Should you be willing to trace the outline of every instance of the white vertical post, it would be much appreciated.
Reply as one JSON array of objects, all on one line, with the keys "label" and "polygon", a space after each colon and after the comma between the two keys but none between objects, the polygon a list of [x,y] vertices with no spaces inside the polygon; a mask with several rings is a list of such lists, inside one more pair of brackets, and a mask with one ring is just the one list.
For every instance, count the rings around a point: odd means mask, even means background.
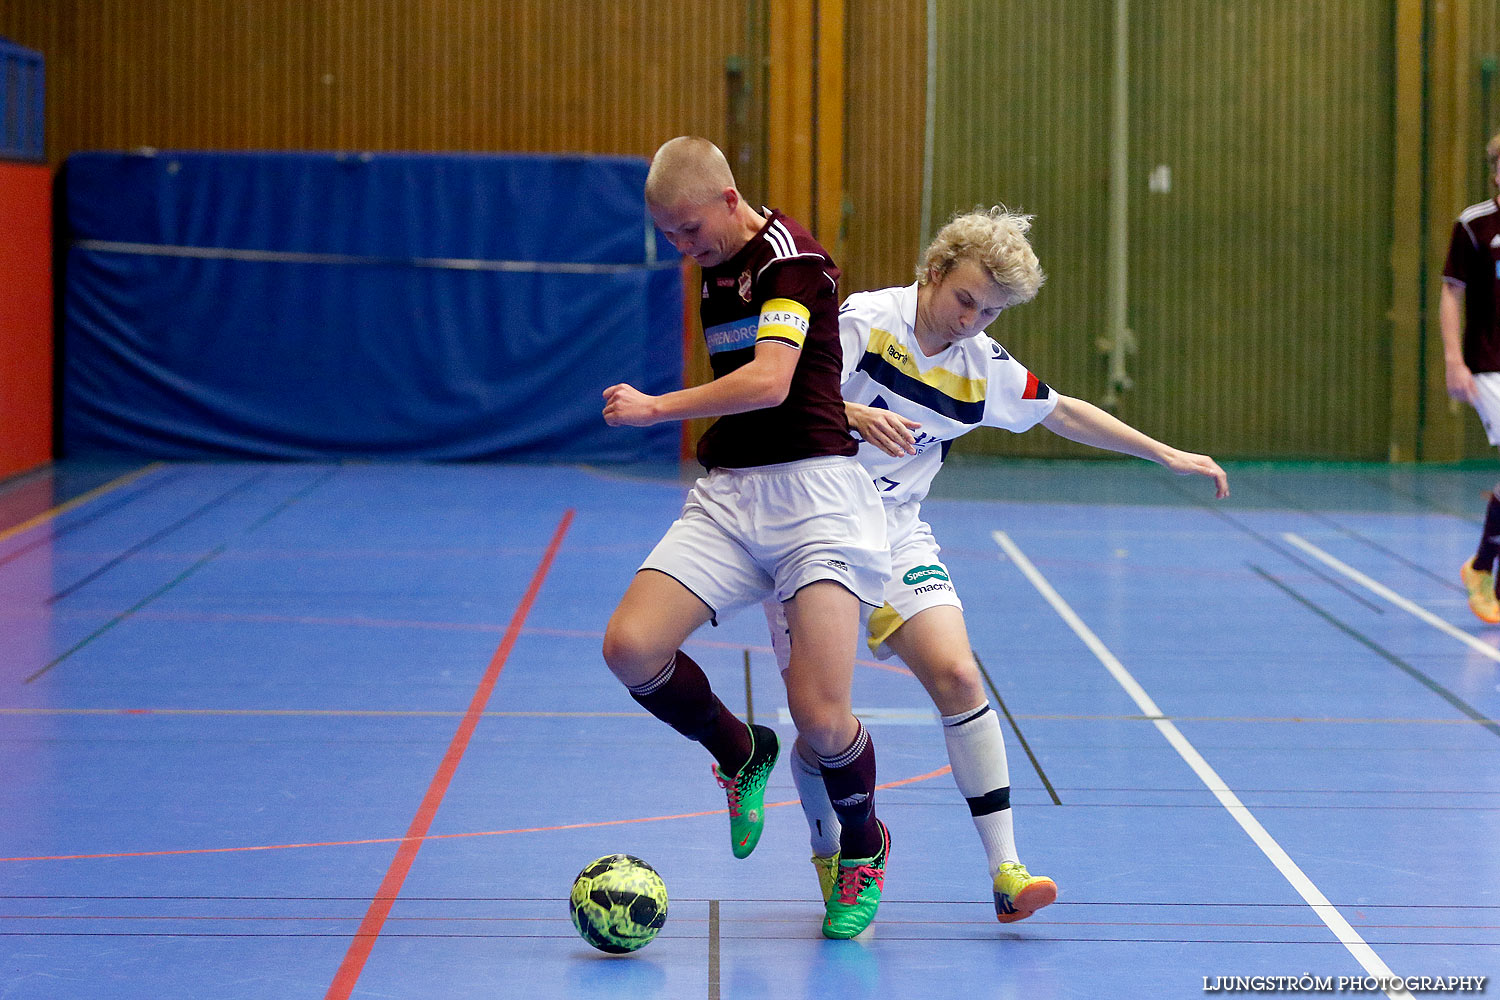
[{"label": "white vertical post", "polygon": [[1103,402],[1108,409],[1118,404],[1120,392],[1130,387],[1132,383],[1126,372],[1126,355],[1133,338],[1127,326],[1128,286],[1128,192],[1129,188],[1128,161],[1129,98],[1128,91],[1129,0],[1115,0],[1114,8],[1112,106],[1110,134],[1110,154],[1107,287],[1107,311],[1109,355],[1109,386]]}]

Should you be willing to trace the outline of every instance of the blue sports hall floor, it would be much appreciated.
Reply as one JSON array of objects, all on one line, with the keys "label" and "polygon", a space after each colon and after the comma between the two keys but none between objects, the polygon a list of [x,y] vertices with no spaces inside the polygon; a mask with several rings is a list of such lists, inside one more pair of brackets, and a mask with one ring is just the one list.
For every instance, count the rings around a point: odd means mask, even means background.
[{"label": "blue sports hall floor", "polygon": [[[882,788],[876,802],[894,837],[885,901],[873,930],[854,942],[826,942],[797,794],[784,763],[772,774],[766,835],[751,859],[734,861],[707,754],[641,712],[601,663],[600,633],[635,567],[677,513],[687,481],[681,469],[487,465],[279,464],[55,465],[0,486],[0,999],[297,998],[1025,998],[1198,997],[1281,976],[1343,994],[1421,996],[1421,978],[1500,976],[1500,631],[1471,617],[1456,570],[1473,548],[1494,468],[1291,464],[1231,465],[1231,499],[1142,462],[953,462],[925,507],[966,604],[971,637],[1005,722],[1022,859],[1060,884],[1060,901],[1023,923],[995,922],[983,857],[923,690],[899,666],[861,659],[853,699],[876,741]],[[593,857],[636,853],[663,873],[672,904],[658,940],[627,958],[595,953],[573,933],[565,903],[573,876]],[[730,708],[792,734],[758,609],[699,632],[688,645]]]}]

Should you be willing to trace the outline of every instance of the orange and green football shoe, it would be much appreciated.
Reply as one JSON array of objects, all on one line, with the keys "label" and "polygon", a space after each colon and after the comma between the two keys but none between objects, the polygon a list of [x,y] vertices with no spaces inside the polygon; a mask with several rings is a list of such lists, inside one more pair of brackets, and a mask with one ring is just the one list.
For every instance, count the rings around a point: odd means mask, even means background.
[{"label": "orange and green football shoe", "polygon": [[1494,573],[1475,568],[1470,560],[1465,560],[1460,569],[1460,574],[1467,591],[1469,607],[1476,617],[1488,624],[1500,624],[1500,599],[1496,598]]},{"label": "orange and green football shoe", "polygon": [[993,880],[994,903],[999,922],[1008,923],[1026,919],[1037,910],[1054,902],[1057,897],[1057,887],[1053,880],[1044,876],[1032,876],[1023,865],[1016,862],[1006,862],[1001,865]]}]

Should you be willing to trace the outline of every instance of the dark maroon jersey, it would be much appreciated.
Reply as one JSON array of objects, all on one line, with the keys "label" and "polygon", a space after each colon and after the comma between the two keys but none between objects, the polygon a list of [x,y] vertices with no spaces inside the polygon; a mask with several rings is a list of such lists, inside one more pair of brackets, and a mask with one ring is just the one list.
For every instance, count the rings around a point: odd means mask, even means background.
[{"label": "dark maroon jersey", "polygon": [[724,263],[704,270],[700,312],[714,377],[718,379],[753,360],[762,307],[775,299],[789,300],[807,311],[805,339],[795,329],[789,338],[771,336],[780,343],[803,342],[786,400],[777,406],[720,417],[701,438],[696,454],[705,469],[763,466],[820,456],[857,454],[857,443],[849,432],[840,389],[842,361],[837,312],[837,282],[840,272],[826,252],[800,224],[777,211],[763,210],[769,221],[745,246]]},{"label": "dark maroon jersey", "polygon": [[1463,338],[1464,363],[1474,372],[1500,372],[1500,313],[1496,310],[1500,297],[1500,205],[1495,198],[1466,208],[1454,224],[1450,246],[1443,271],[1445,281],[1462,287],[1465,292],[1465,326]]}]

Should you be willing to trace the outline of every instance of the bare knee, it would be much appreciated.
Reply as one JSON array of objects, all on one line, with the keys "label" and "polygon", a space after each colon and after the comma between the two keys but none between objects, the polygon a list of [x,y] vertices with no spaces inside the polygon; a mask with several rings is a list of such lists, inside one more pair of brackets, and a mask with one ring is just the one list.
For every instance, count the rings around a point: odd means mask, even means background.
[{"label": "bare knee", "polygon": [[971,655],[960,654],[938,659],[925,664],[920,678],[941,715],[953,715],[976,707],[987,699],[977,664]]},{"label": "bare knee", "polygon": [[661,642],[642,623],[616,613],[607,626],[602,645],[603,658],[615,676],[627,685],[641,684],[657,675],[675,650],[661,648]]},{"label": "bare knee", "polygon": [[858,725],[847,705],[833,703],[816,697],[798,696],[789,692],[789,710],[802,742],[818,754],[826,757],[841,753],[854,740]]}]

